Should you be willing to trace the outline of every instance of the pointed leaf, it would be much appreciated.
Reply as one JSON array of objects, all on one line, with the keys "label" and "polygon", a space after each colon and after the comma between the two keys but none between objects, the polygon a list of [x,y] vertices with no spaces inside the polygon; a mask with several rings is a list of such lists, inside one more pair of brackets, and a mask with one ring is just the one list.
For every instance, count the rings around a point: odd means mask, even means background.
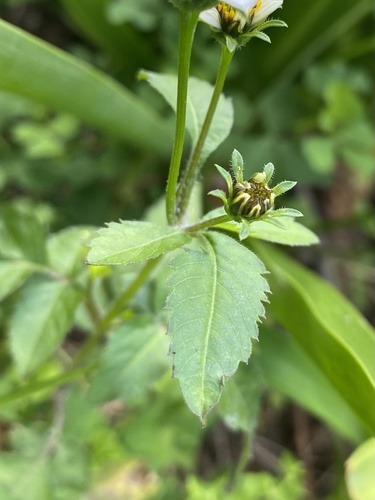
[{"label": "pointed leaf", "polygon": [[276,185],[272,190],[275,195],[278,196],[286,192],[294,187],[297,183],[298,182],[292,181],[283,181]]},{"label": "pointed leaf", "polygon": [[75,311],[81,299],[81,293],[66,282],[34,278],[28,283],[22,291],[21,296],[17,304],[10,323],[10,347],[17,369],[22,376],[39,366],[59,345],[71,327]]},{"label": "pointed leaf", "polygon": [[168,369],[170,365],[170,361],[167,356],[168,350],[168,339],[165,333],[165,327],[149,316],[136,318],[122,324],[112,332],[103,352],[103,359],[98,372],[93,381],[91,391],[96,403],[119,398],[130,405],[139,401],[153,386]]},{"label": "pointed leaf", "polygon": [[[213,91],[213,87],[207,82],[191,77],[189,80],[189,91],[187,105],[186,127],[191,137],[194,146],[196,143],[206,115]],[[215,119],[212,124],[201,155],[202,164],[208,156],[221,144],[228,135],[232,127],[233,121],[233,108],[231,98],[226,98],[222,95],[220,98],[215,114]],[[156,89],[166,100],[175,111],[177,99],[177,77],[173,75],[159,74],[148,71],[143,71],[138,74],[141,79],[146,79],[152,87]]]},{"label": "pointed leaf", "polygon": [[87,258],[87,263],[95,265],[107,265],[126,264],[138,262],[157,257],[165,253],[175,249],[191,241],[192,237],[188,234],[176,228],[165,226],[160,226],[149,222],[133,221],[121,221],[120,223],[110,222],[107,227],[99,230],[99,236],[92,240],[91,245],[91,249]]},{"label": "pointed leaf", "polygon": [[[289,217],[282,217],[261,221],[251,221],[249,237],[286,245],[295,246],[306,246],[319,243],[319,238],[310,230],[301,224],[296,222]],[[239,232],[239,228],[238,224],[230,223],[225,223],[217,226],[219,228],[238,233]],[[217,213],[222,213],[222,211]],[[277,223],[279,227],[276,226]]]},{"label": "pointed leaf", "polygon": [[284,217],[288,217],[292,218],[295,217],[303,217],[303,214],[299,211],[295,209],[289,208],[281,208],[279,209],[274,210],[267,212],[267,213],[264,217],[264,218],[271,217],[269,218]]},{"label": "pointed leaf", "polygon": [[182,392],[186,402],[193,413],[199,416],[204,426],[207,414],[218,401],[225,381],[235,372],[240,361],[247,361],[251,353],[251,339],[258,339],[258,319],[265,314],[262,300],[267,300],[268,285],[262,274],[266,272],[263,264],[253,253],[228,236],[214,232],[201,236],[202,250],[188,250],[179,254],[172,262],[174,272],[168,281],[172,291],[167,301],[167,308],[171,310],[168,331],[173,337],[171,348],[174,358],[174,375],[179,379]]},{"label": "pointed leaf", "polygon": [[217,169],[220,174],[225,180],[227,184],[228,190],[228,192],[230,192],[232,188],[233,184],[233,181],[231,176],[230,173],[219,165],[215,164],[216,169]]},{"label": "pointed leaf", "polygon": [[231,161],[231,166],[235,176],[238,182],[243,182],[243,177],[244,163],[242,155],[236,149],[232,152]]},{"label": "pointed leaf", "polygon": [[265,179],[265,183],[268,184],[271,180],[273,176],[274,172],[274,165],[271,163],[267,163],[269,164],[266,164],[263,170],[264,173],[266,177]]},{"label": "pointed leaf", "polygon": [[225,203],[227,202],[227,199],[226,194],[223,190],[217,189],[216,189],[209,192],[208,195],[214,196],[220,199]]}]

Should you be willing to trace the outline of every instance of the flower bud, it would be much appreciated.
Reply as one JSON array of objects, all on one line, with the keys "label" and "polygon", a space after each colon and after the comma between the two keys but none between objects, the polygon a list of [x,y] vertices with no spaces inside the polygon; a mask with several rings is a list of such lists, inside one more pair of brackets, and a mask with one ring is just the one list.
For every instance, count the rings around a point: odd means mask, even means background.
[{"label": "flower bud", "polygon": [[230,215],[246,218],[257,218],[266,213],[274,205],[275,195],[265,182],[265,173],[257,173],[246,182],[233,182],[233,186],[232,193],[227,205]]}]

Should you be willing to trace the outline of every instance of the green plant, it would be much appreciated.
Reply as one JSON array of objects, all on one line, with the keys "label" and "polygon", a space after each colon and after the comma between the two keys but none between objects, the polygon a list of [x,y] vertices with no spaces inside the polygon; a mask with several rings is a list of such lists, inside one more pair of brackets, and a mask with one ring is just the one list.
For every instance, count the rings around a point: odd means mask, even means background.
[{"label": "green plant", "polygon": [[[27,411],[30,404],[43,410],[48,400],[53,400],[52,432],[36,424],[28,431],[21,425],[11,430],[9,455],[1,457],[18,464],[17,474],[24,475],[30,459],[36,466],[19,484],[14,485],[14,473],[3,464],[4,477],[0,481],[3,495],[12,498],[47,498],[56,490],[62,498],[72,498],[88,488],[92,469],[100,476],[109,463],[114,467],[138,454],[156,469],[178,466],[189,468],[202,430],[185,410],[180,395],[170,377],[172,363],[174,377],[178,378],[184,400],[203,425],[211,426],[207,415],[214,407],[230,428],[244,432],[248,440],[233,479],[226,476],[211,484],[213,498],[221,498],[222,489],[231,484],[234,498],[247,494],[256,483],[260,492],[274,487],[276,498],[299,497],[303,473],[292,461],[281,460],[284,479],[280,485],[270,476],[242,475],[259,414],[260,397],[264,383],[296,401],[354,444],[373,434],[374,354],[374,332],[358,311],[329,284],[291,258],[259,240],[293,246],[309,246],[319,242],[317,235],[294,219],[303,215],[299,210],[279,207],[277,197],[292,189],[296,181],[282,181],[271,187],[274,165],[268,162],[262,172],[248,171],[240,152],[234,148],[228,168],[216,167],[228,186],[208,193],[222,200],[223,206],[204,213],[201,182],[203,164],[230,134],[234,117],[232,101],[222,93],[229,67],[237,49],[253,38],[269,41],[264,29],[285,23],[260,17],[257,1],[246,14],[239,8],[248,2],[234,2],[218,9],[209,2],[177,2],[180,18],[178,76],[141,70],[137,78],[156,90],[176,112],[176,125],[166,193],[141,219],[110,222],[96,233],[95,226],[70,227],[51,233],[47,229],[57,215],[47,207],[24,200],[2,204],[0,228],[0,296],[4,305],[2,319],[7,328],[7,347],[1,354],[6,371],[0,386],[0,401],[5,406],[1,417],[10,421]],[[0,32],[1,91],[35,100],[62,112],[51,116],[24,103],[24,121],[12,126],[12,136],[28,162],[38,160],[72,161],[70,147],[78,142],[77,118],[121,139],[131,147],[143,150],[145,164],[153,154],[164,160],[168,154],[171,124],[139,96],[99,70],[1,21]],[[199,13],[205,7],[212,7],[223,24],[212,24],[214,35],[221,44],[221,58],[215,85],[190,76],[190,60]],[[151,29],[156,15],[145,8],[151,19],[129,15],[128,4],[110,1],[105,22],[94,9],[87,15],[85,28],[109,47],[116,45],[114,32],[92,27],[108,25],[118,8],[141,29]],[[319,120],[320,132],[331,132],[333,145],[342,131],[329,90],[327,106]],[[118,399],[128,408],[123,429],[113,429],[99,406]],[[193,477],[187,481],[188,498],[198,498],[205,486]],[[156,437],[151,422],[166,418],[168,424]],[[259,345],[254,344],[268,299],[267,323],[262,328]],[[82,5],[63,0],[66,11],[76,16]],[[34,186],[32,175],[26,180],[21,169],[18,176],[24,187]],[[363,107],[351,101],[358,112],[358,121],[366,123]],[[71,455],[77,457],[76,475],[68,467]],[[309,159],[312,147],[311,139],[304,142],[304,152]],[[84,332],[84,341],[75,346],[74,333]],[[75,177],[74,161],[66,177]],[[94,455],[88,459],[84,447],[91,447]],[[6,173],[4,183],[18,175]],[[277,8],[283,2],[264,2]],[[175,440],[180,444],[180,452],[171,445]],[[181,170],[188,147],[188,163]],[[279,324],[288,334],[279,334]],[[77,94],[78,85],[86,90]]]}]

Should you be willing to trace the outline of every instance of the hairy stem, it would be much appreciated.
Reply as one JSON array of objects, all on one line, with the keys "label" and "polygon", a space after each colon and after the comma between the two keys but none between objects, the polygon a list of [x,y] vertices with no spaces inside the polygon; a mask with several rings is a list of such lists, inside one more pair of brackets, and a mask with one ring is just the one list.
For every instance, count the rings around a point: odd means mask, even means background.
[{"label": "hairy stem", "polygon": [[206,220],[190,226],[184,227],[185,231],[190,232],[195,232],[220,224],[231,221],[232,219],[233,218],[226,214],[210,219]]}]

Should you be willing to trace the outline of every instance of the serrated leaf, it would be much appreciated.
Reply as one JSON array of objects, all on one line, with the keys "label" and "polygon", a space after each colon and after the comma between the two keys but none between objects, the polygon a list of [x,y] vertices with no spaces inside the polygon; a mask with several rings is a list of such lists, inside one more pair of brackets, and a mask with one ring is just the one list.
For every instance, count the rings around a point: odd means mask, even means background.
[{"label": "serrated leaf", "polygon": [[12,293],[20,287],[27,279],[30,276],[37,271],[38,267],[35,263],[27,261],[23,261],[16,260],[12,261],[0,261],[0,301]]},{"label": "serrated leaf", "polygon": [[[186,127],[192,139],[193,147],[196,143],[206,115],[213,91],[213,86],[204,81],[191,77],[189,80],[189,88],[187,106]],[[226,98],[222,95],[220,98],[215,114],[215,119],[211,126],[201,154],[201,164],[221,144],[228,135],[232,127],[233,121],[233,108],[231,98]],[[177,99],[177,77],[173,75],[159,74],[148,71],[142,71],[139,75],[141,79],[146,79],[150,85],[158,91],[166,100],[175,111]]]},{"label": "serrated leaf", "polygon": [[262,274],[266,272],[262,262],[251,252],[228,236],[212,232],[199,237],[203,247],[199,250],[187,250],[176,257],[171,264],[174,271],[167,283],[173,290],[167,300],[167,308],[171,311],[168,331],[173,337],[170,349],[174,356],[174,376],[178,378],[184,398],[192,412],[199,416],[204,426],[207,414],[218,401],[225,381],[235,372],[240,361],[247,361],[251,353],[251,339],[258,339],[258,320],[265,313],[262,301],[267,299],[268,285]]},{"label": "serrated leaf", "polygon": [[152,317],[147,315],[129,321],[122,324],[112,332],[103,353],[102,361],[98,372],[93,381],[91,392],[96,403],[119,398],[130,405],[138,402],[153,386],[168,369],[170,363],[167,356],[168,350],[168,340],[165,334],[165,327],[158,322]]},{"label": "serrated leaf", "polygon": [[120,223],[110,222],[107,227],[99,230],[99,236],[93,239],[91,243],[91,249],[87,258],[87,263],[95,265],[112,265],[133,263],[157,257],[190,242],[192,238],[189,234],[178,229],[166,226],[160,226],[150,222],[134,221],[121,221]]},{"label": "serrated leaf", "polygon": [[59,345],[71,327],[75,311],[81,299],[81,293],[66,282],[34,278],[24,287],[11,319],[9,332],[10,340],[10,348],[18,371],[23,376],[38,367]]}]

